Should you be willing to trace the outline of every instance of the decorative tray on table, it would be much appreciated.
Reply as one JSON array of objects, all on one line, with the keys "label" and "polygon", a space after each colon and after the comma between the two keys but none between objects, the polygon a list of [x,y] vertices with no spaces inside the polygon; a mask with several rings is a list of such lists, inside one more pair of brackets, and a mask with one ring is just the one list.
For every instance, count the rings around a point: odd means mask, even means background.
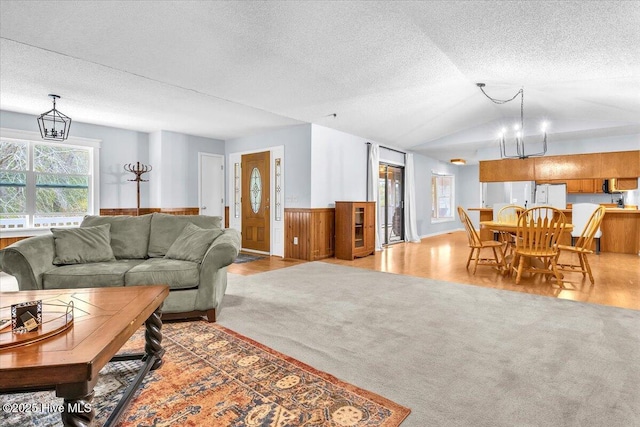
[{"label": "decorative tray on table", "polygon": [[30,344],[43,340],[67,330],[73,325],[74,313],[73,300],[65,304],[47,303],[40,301],[31,301],[0,308],[0,351]]}]

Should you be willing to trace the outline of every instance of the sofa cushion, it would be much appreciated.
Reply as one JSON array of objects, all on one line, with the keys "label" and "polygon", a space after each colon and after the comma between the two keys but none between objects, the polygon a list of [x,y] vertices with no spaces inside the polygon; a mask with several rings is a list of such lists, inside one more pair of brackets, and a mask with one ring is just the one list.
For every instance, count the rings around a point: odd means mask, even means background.
[{"label": "sofa cushion", "polygon": [[111,245],[114,255],[118,259],[143,259],[147,257],[151,221],[152,215],[148,214],[140,216],[95,216],[87,215],[83,220],[80,227],[96,226],[106,224],[111,224]]},{"label": "sofa cushion", "polygon": [[124,281],[125,273],[137,264],[144,262],[144,260],[119,260],[115,261],[60,266],[52,269],[43,274],[43,285],[44,289],[58,289],[124,286]]},{"label": "sofa cushion", "polygon": [[180,235],[171,246],[167,252],[165,258],[189,261],[201,263],[204,256],[207,250],[213,241],[222,234],[222,229],[203,229],[193,224],[189,223],[184,228]]},{"label": "sofa cushion", "polygon": [[53,264],[57,265],[78,264],[108,261],[115,260],[114,254],[110,244],[110,224],[105,224],[93,227],[75,228],[68,229],[56,228],[51,229],[54,238],[55,252]]},{"label": "sofa cushion", "polygon": [[148,257],[161,257],[165,256],[170,247],[180,235],[185,226],[190,223],[204,229],[208,229],[221,228],[221,217],[217,216],[189,215],[174,215],[159,213],[153,213],[151,221],[151,231],[149,240]]},{"label": "sofa cushion", "polygon": [[186,261],[161,258],[153,258],[146,260],[142,263],[135,266],[125,274],[125,286],[138,285],[167,284],[172,289],[181,289],[198,287],[199,281],[199,269],[197,263]]}]

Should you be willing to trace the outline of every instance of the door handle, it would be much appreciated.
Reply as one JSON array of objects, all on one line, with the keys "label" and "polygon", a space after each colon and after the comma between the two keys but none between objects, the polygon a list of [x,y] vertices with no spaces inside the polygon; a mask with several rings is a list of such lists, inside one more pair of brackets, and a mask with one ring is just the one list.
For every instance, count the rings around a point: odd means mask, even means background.
[{"label": "door handle", "polygon": [[201,208],[202,210],[206,210],[208,208],[206,206],[202,206]]}]

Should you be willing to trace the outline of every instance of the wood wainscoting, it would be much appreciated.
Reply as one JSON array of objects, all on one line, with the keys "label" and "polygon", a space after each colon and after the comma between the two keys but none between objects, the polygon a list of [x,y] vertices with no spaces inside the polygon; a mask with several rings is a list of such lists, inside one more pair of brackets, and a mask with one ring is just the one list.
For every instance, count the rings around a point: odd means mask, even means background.
[{"label": "wood wainscoting", "polygon": [[[335,208],[285,208],[284,212],[285,230],[285,258],[289,258],[312,261],[326,258],[334,256],[335,246]],[[294,244],[294,240],[297,236],[297,244]]]},{"label": "wood wainscoting", "polygon": [[[176,215],[199,215],[199,208],[195,207],[184,207],[182,208],[140,208],[140,215],[148,214],[156,212],[160,213],[164,213]],[[127,215],[136,216],[137,214],[137,208],[109,208],[107,209],[100,209],[100,215],[103,216]]]},{"label": "wood wainscoting", "polygon": [[13,237],[3,238],[5,237],[0,238],[0,249],[3,249],[8,246],[14,243],[32,236],[22,236],[20,237]]}]

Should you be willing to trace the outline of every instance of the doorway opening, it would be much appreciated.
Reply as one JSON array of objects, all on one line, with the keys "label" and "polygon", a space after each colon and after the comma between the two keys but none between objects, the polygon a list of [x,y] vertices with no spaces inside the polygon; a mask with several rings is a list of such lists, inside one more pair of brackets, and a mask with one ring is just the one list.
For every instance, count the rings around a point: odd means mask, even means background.
[{"label": "doorway opening", "polygon": [[387,245],[404,241],[404,167],[380,162],[379,167],[378,202],[379,233],[382,245]]}]

